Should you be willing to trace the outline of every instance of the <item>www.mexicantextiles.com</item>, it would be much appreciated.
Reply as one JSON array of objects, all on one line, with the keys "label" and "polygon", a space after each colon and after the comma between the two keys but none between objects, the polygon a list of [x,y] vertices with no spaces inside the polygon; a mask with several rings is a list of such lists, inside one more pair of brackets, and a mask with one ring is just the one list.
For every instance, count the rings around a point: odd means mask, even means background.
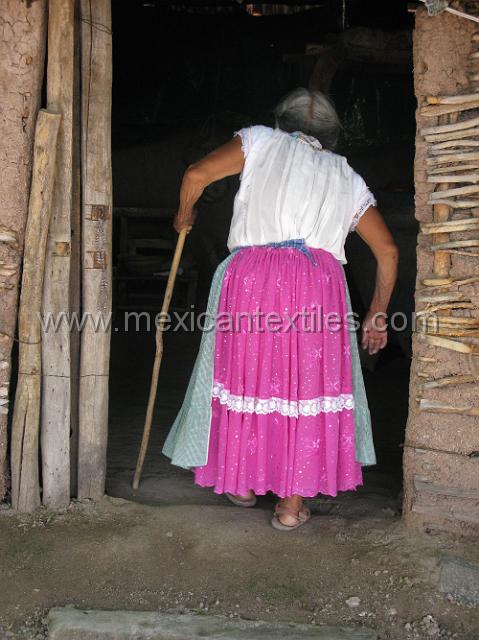
[{"label": "www.mexicantextiles.com", "polygon": [[[196,330],[204,331],[235,332],[260,332],[287,333],[291,331],[309,333],[328,331],[339,332],[345,323],[349,331],[355,331],[359,328],[358,313],[348,312],[342,318],[339,313],[333,312],[325,315],[320,307],[313,309],[305,309],[292,314],[286,313],[256,311],[252,312],[221,313],[216,315],[205,312],[199,313],[192,311],[165,313],[134,312],[128,311],[122,315],[109,312],[84,313],[52,312],[38,314],[42,333],[83,331],[106,332],[111,330],[129,332],[148,332],[159,328],[163,331],[176,332],[181,331],[192,332]],[[407,328],[416,326],[416,322],[419,318],[422,324],[426,321],[428,325],[438,320],[433,313],[426,317],[416,318],[416,314],[412,314],[411,324],[404,313],[398,312],[388,318],[388,325],[397,332],[403,331]],[[384,331],[384,322],[377,326]],[[386,314],[377,314],[379,318],[384,318]],[[115,326],[112,325],[115,317]]]}]

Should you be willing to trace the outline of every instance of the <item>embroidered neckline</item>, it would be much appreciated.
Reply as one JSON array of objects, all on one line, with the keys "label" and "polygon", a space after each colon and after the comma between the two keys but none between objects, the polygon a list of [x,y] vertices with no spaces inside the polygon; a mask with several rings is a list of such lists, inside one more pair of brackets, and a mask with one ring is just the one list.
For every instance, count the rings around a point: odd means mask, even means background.
[{"label": "embroidered neckline", "polygon": [[300,131],[296,131],[289,134],[294,138],[297,139],[306,144],[318,150],[322,150],[323,148],[320,142],[314,136],[307,135]]},{"label": "embroidered neckline", "polygon": [[263,398],[235,395],[225,388],[222,383],[215,381],[212,390],[212,397],[219,399],[220,403],[235,412],[264,415],[276,412],[288,417],[315,416],[321,413],[336,413],[340,411],[354,409],[354,394],[340,394],[336,396],[321,396],[312,399],[292,401],[275,397]]}]

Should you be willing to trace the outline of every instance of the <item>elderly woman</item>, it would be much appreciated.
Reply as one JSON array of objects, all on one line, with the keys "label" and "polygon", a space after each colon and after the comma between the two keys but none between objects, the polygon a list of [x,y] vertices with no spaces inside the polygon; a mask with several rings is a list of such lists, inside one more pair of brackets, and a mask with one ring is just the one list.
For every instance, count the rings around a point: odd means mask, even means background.
[{"label": "elderly woman", "polygon": [[272,521],[274,528],[289,532],[303,525],[311,516],[302,499],[322,494],[333,496],[362,484],[362,466],[375,463],[370,418],[359,361],[357,341],[347,314],[352,312],[342,264],[346,262],[344,246],[347,235],[356,230],[378,260],[375,290],[368,313],[362,323],[361,346],[372,354],[387,345],[386,312],[397,273],[398,250],[364,181],[334,149],[341,128],[331,100],[319,92],[297,89],[283,99],[276,108],[276,129],[257,125],[237,131],[233,139],[187,169],[181,186],[179,211],[175,220],[175,230],[190,229],[194,221],[194,205],[208,185],[227,176],[241,173],[228,240],[230,255],[217,269],[210,292],[207,314],[216,321],[203,334],[200,350],[182,407],[166,441],[164,451],[177,465],[194,470],[195,482],[225,496],[238,506],[254,506],[257,496],[271,491],[279,497]]}]

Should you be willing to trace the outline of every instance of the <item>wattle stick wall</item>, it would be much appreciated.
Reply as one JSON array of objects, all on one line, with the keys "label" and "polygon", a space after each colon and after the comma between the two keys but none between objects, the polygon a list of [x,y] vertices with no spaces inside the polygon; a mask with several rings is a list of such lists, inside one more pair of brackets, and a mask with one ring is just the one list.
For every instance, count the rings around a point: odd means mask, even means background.
[{"label": "wattle stick wall", "polygon": [[[411,370],[409,409],[404,456],[404,475],[405,487],[404,516],[407,524],[424,529],[446,529],[468,534],[478,531],[479,521],[479,415],[464,415],[464,410],[478,408],[479,386],[478,381],[449,384],[436,388],[423,388],[422,383],[454,375],[479,376],[479,355],[467,354],[423,342],[416,332],[413,341],[413,358]],[[422,223],[430,223],[442,217],[440,209],[427,203],[437,186],[427,180],[427,157],[431,155],[430,145],[420,133],[420,129],[454,121],[455,116],[426,117],[419,112],[430,96],[465,94],[475,92],[475,85],[470,83],[471,74],[479,72],[479,61],[470,57],[479,47],[471,38],[479,25],[446,13],[430,18],[423,9],[416,12],[416,27],[414,35],[414,72],[415,90],[418,102],[415,174],[416,198],[416,217]],[[449,272],[449,276],[455,278],[479,277],[479,246],[463,249],[478,254],[474,257],[453,253],[440,255],[430,250],[432,243],[457,240],[473,240],[479,238],[479,227],[470,231],[445,234],[419,234],[417,255],[418,269],[416,285],[416,312],[427,308],[423,296],[449,294],[462,295],[469,308],[438,311],[443,316],[479,318],[479,282],[459,287],[439,288],[425,287],[422,281]],[[451,414],[421,409],[418,398],[442,403],[459,409]],[[459,209],[445,208],[449,220],[479,216],[479,209]],[[478,337],[441,336],[471,345],[473,350],[478,348]],[[459,115],[459,120],[478,117],[478,111],[468,110]],[[466,173],[479,173],[479,162],[476,167]],[[466,197],[479,199],[477,194]]]}]

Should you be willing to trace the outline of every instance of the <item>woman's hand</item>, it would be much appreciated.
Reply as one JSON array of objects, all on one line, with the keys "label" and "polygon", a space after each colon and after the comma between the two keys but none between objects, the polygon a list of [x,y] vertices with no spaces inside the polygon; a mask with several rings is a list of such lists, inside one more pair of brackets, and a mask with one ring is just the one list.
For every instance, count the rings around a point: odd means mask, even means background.
[{"label": "woman's hand", "polygon": [[363,349],[367,349],[370,355],[377,353],[381,349],[385,347],[387,343],[387,331],[386,314],[382,313],[374,312],[370,310],[367,314],[362,323],[361,345]]},{"label": "woman's hand", "polygon": [[176,231],[179,233],[186,228],[188,233],[190,232],[195,221],[196,217],[196,209],[192,208],[189,212],[179,210],[174,219],[173,225]]},{"label": "woman's hand", "polygon": [[180,193],[180,199],[179,208],[174,220],[173,226],[178,233],[185,229],[189,233],[195,220],[196,216],[195,204],[201,196],[205,188],[205,182],[201,174],[196,165],[191,165],[185,172],[183,178]]}]

